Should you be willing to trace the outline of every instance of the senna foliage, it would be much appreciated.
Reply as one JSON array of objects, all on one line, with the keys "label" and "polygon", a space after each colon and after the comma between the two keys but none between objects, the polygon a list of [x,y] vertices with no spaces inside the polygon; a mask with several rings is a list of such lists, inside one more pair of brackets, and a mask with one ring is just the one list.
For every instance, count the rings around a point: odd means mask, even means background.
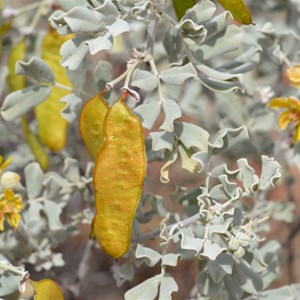
[{"label": "senna foliage", "polygon": [[[275,288],[272,284],[281,276],[279,255],[285,242],[265,238],[275,222],[295,223],[294,201],[274,201],[271,191],[282,181],[291,195],[291,171],[294,165],[300,170],[299,46],[299,22],[300,6],[296,0],[236,1],[188,1],[184,6],[180,1],[112,0],[49,1],[0,3],[1,69],[0,92],[2,96],[0,130],[0,297],[15,299],[100,299],[109,288],[115,293],[112,299],[199,299],[298,299],[299,285],[291,284]],[[178,275],[190,262],[194,267],[185,285]],[[101,250],[95,240],[88,240],[88,231],[100,242]],[[105,253],[117,259],[109,262]],[[139,275],[149,269],[148,277]],[[101,290],[96,296],[90,291]],[[97,257],[101,257],[98,270]]]}]

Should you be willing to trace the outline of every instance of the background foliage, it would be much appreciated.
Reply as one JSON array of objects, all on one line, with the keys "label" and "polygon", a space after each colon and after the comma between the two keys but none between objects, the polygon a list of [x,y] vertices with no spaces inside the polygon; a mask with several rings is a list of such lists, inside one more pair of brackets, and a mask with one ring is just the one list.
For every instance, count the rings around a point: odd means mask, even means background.
[{"label": "background foliage", "polygon": [[[1,50],[0,81],[1,105],[0,133],[0,296],[4,299],[47,299],[52,291],[57,299],[69,299],[274,299],[296,299],[300,297],[299,274],[290,266],[297,261],[297,248],[293,246],[299,230],[299,209],[298,192],[300,162],[299,49],[299,25],[300,3],[296,0],[244,1],[251,13],[253,24],[241,25],[238,10],[226,11],[216,1],[200,0],[184,13],[178,8],[183,17],[178,20],[174,9],[179,1],[109,0],[0,1],[2,14],[0,21]],[[143,126],[148,164],[141,199],[134,219],[130,250],[116,262],[105,255],[94,240],[88,240],[90,225],[95,214],[93,183],[93,164],[80,137],[79,116],[83,104],[103,90],[107,92],[103,95],[108,107],[125,91],[129,96],[126,103],[139,118]]]}]

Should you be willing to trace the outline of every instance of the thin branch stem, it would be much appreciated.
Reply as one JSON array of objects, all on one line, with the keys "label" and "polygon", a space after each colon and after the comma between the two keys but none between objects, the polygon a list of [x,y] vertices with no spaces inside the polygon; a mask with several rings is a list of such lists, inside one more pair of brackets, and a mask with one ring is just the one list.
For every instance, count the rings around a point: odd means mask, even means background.
[{"label": "thin branch stem", "polygon": [[[177,222],[173,224],[168,225],[166,228],[166,230],[170,230],[170,234],[172,231],[172,233],[178,228],[183,228],[199,220],[200,216],[199,213],[196,214],[182,221]],[[132,239],[132,242],[138,242],[144,240],[149,239],[155,236],[160,233],[160,229],[156,229],[151,231],[150,231],[136,238]]]},{"label": "thin branch stem", "polygon": [[21,276],[23,276],[24,272],[25,271],[22,271],[18,268],[11,265],[7,265],[3,263],[0,262],[0,269],[6,271],[8,271],[12,272]]}]

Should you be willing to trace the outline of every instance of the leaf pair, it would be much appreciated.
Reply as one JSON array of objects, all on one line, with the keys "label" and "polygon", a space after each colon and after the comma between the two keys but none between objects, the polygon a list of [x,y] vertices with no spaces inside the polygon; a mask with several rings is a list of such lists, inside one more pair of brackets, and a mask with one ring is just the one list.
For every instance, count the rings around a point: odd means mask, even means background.
[{"label": "leaf pair", "polygon": [[95,167],[93,176],[95,197],[96,215],[93,221],[91,236],[95,235],[97,240],[105,252],[116,259],[124,255],[127,251],[130,245],[132,224],[142,191],[142,188],[146,170],[146,154],[143,133],[143,128],[139,119],[129,108],[124,101],[126,94],[122,94],[109,109],[102,98],[103,93],[100,94],[88,101],[82,110],[80,118],[80,128],[82,137],[87,148],[92,158],[96,157]]}]

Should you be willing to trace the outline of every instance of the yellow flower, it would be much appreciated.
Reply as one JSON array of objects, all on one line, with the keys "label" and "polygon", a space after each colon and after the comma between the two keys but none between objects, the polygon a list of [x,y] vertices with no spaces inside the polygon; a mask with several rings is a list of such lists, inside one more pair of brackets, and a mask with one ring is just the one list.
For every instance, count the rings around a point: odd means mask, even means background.
[{"label": "yellow flower", "polygon": [[10,226],[14,228],[17,228],[21,219],[21,215],[18,213],[22,210],[23,206],[23,203],[21,195],[17,194],[15,194],[13,190],[9,189],[6,189],[0,196],[0,231],[4,231],[4,223],[5,219],[6,219]]},{"label": "yellow flower", "polygon": [[286,70],[286,74],[292,86],[297,87],[295,88],[300,88],[300,65],[298,64],[291,67],[290,67]]},{"label": "yellow flower", "polygon": [[288,125],[292,123],[294,127],[294,129],[293,144],[300,140],[300,102],[296,99],[290,97],[288,98],[275,98],[270,101],[269,106],[272,108],[284,108],[285,110],[280,114],[279,121],[279,126],[281,129],[285,129]]},{"label": "yellow flower", "polygon": [[3,162],[3,156],[0,155],[0,173],[8,166],[12,159],[13,158],[8,158],[7,160]]}]

